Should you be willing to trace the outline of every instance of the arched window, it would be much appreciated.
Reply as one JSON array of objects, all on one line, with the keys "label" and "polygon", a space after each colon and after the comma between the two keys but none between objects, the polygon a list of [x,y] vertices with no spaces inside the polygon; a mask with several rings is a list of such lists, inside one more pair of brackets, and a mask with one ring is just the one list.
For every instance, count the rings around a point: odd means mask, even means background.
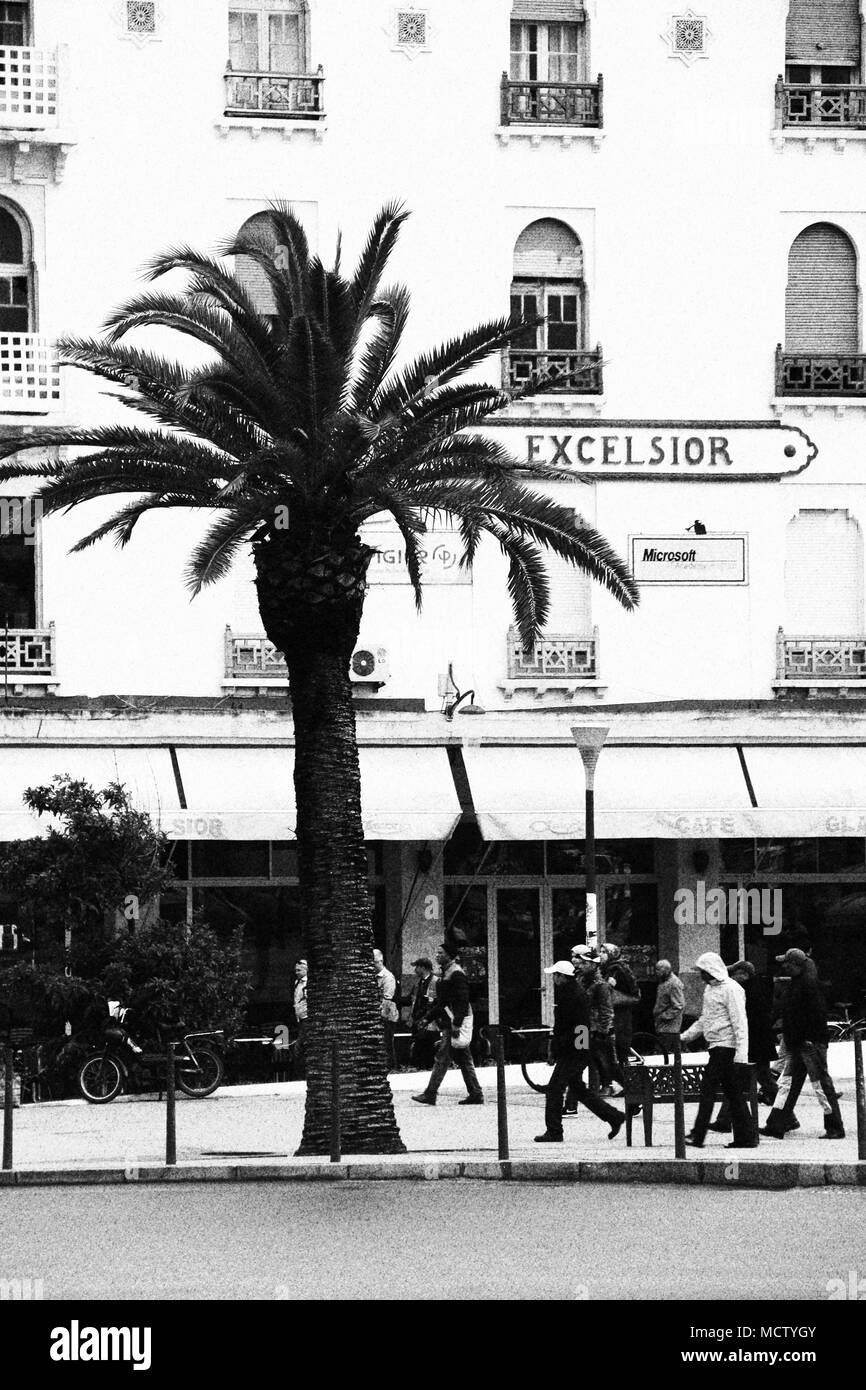
[{"label": "arched window", "polygon": [[[597,358],[599,354],[586,354],[586,300],[582,244],[577,235],[560,220],[545,218],[533,222],[521,232],[514,247],[511,314],[529,319],[542,318],[543,322],[525,331],[515,341],[509,355],[509,384],[519,387],[532,382],[543,384],[573,373],[584,356]],[[575,377],[565,384],[565,389],[575,391],[601,390],[594,371],[589,370],[586,377]]]},{"label": "arched window", "polygon": [[22,214],[8,205],[0,203],[0,333],[27,333],[34,329],[31,243],[29,229]]},{"label": "arched window", "polygon": [[840,228],[828,223],[817,223],[807,228],[795,239],[789,254],[786,305],[785,349],[787,353],[857,354],[859,350],[858,296],[856,253],[849,237]]},{"label": "arched window", "polygon": [[862,532],[856,519],[843,509],[801,509],[786,527],[785,562],[785,633],[797,636],[843,637],[864,634],[864,561]]},{"label": "arched window", "polygon": [[[277,311],[273,292],[265,272],[258,262],[249,256],[238,255],[235,259],[235,276],[240,281],[259,313],[266,316],[274,316]],[[276,258],[278,253],[272,221],[267,213],[258,213],[249,218],[241,227],[241,234],[255,239],[268,254]]]}]

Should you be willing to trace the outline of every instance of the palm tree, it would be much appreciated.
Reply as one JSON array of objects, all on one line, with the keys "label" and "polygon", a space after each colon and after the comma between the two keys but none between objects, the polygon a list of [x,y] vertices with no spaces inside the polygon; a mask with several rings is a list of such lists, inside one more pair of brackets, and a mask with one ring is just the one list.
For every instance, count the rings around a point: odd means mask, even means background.
[{"label": "palm tree", "polygon": [[[343,1144],[347,1152],[402,1151],[386,1074],[372,946],[356,735],[348,664],[358,636],[371,551],[358,529],[375,514],[390,513],[400,531],[417,604],[421,604],[420,548],[427,526],[441,514],[458,522],[469,566],[484,533],[495,538],[508,561],[508,585],[519,630],[528,645],[545,622],[549,596],[542,549],[569,561],[603,583],[627,608],[638,602],[635,586],[624,564],[593,529],[528,483],[570,475],[516,463],[500,445],[472,430],[510,399],[499,389],[464,377],[526,326],[512,319],[482,324],[400,369],[396,364],[410,304],[406,289],[380,285],[406,213],[394,204],[376,216],[353,276],[343,277],[338,246],[333,270],[310,254],[304,231],[287,204],[274,204],[267,216],[223,248],[223,256],[248,257],[268,280],[274,312],[263,315],[229,264],[182,247],[155,258],[147,270],[150,281],[183,271],[184,290],[145,292],[109,316],[102,341],[67,338],[58,345],[63,360],[125,389],[122,400],[153,422],[82,428],[49,428],[2,439],[0,457],[61,444],[86,450],[63,460],[12,461],[0,469],[0,479],[41,478],[38,497],[45,514],[112,494],[128,495],[119,511],[76,543],[78,551],[108,536],[124,547],[144,513],[164,508],[193,508],[215,514],[189,560],[188,581],[193,593],[226,574],[242,547],[251,542],[260,614],[267,637],[286,658],[295,740],[294,768],[300,889],[309,965],[307,1103],[301,1154],[327,1153],[331,1103],[330,1044],[340,1045]],[[208,364],[194,369],[131,345],[129,334],[144,327],[170,328],[208,353]]]}]

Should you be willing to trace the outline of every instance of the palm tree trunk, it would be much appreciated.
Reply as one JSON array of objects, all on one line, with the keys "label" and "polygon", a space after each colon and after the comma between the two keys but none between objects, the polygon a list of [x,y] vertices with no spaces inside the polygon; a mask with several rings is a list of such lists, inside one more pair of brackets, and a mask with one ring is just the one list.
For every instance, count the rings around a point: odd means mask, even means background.
[{"label": "palm tree trunk", "polygon": [[295,734],[295,783],[300,890],[308,968],[306,1051],[307,1101],[300,1155],[328,1154],[332,1105],[331,1052],[334,1041],[339,1047],[342,1148],[349,1153],[389,1153],[405,1151],[396,1123],[387,1071],[379,992],[374,971],[368,871],[361,813],[360,776],[349,662],[358,634],[370,551],[354,539],[326,555],[297,552],[290,538],[272,536],[254,547],[259,605],[267,636],[286,657]]}]

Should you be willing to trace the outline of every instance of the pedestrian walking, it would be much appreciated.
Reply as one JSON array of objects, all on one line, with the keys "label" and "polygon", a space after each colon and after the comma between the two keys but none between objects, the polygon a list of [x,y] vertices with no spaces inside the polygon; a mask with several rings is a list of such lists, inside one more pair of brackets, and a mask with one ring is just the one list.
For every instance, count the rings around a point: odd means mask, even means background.
[{"label": "pedestrian walking", "polygon": [[436,1049],[434,1065],[426,1087],[420,1094],[411,1098],[420,1104],[435,1105],[439,1088],[453,1060],[460,1068],[468,1094],[458,1103],[462,1105],[480,1105],[484,1103],[483,1092],[475,1071],[470,1049],[473,1021],[467,978],[459,962],[457,947],[450,939],[438,948],[436,959],[441,971],[433,1017],[441,1024],[442,1033]]},{"label": "pedestrian walking", "polygon": [[[587,945],[578,945],[571,950],[571,962],[581,986],[588,998],[590,1013],[590,1056],[597,1072],[599,1093],[604,1097],[614,1094],[612,1084],[614,1080],[618,1083],[617,1094],[622,1092],[624,1079],[616,1057],[614,1035],[614,1011],[609,983],[600,972],[600,957]],[[569,1112],[576,1107],[574,1093],[570,1092],[565,1102]]]},{"label": "pedestrian walking", "polygon": [[615,1138],[625,1120],[625,1114],[591,1092],[582,1079],[582,1074],[589,1061],[590,1002],[586,992],[575,976],[575,968],[570,961],[558,961],[544,971],[553,976],[555,1000],[553,1029],[550,1046],[554,1069],[547,1087],[545,1106],[545,1132],[535,1137],[535,1142],[563,1142],[563,1100],[567,1092],[574,1094],[590,1112],[606,1122],[610,1127],[608,1138]]},{"label": "pedestrian walking", "polygon": [[692,1147],[703,1147],[710,1121],[717,1091],[721,1089],[730,1107],[733,1135],[729,1148],[756,1147],[759,1142],[742,1092],[736,1067],[748,1062],[748,1029],[745,994],[741,986],[730,978],[726,967],[717,953],[707,952],[698,957],[695,966],[705,983],[701,1015],[681,1037],[687,1043],[703,1036],[709,1051],[709,1059],[703,1075],[697,1115],[686,1143]]},{"label": "pedestrian walking", "polygon": [[[748,1031],[748,1059],[755,1067],[756,1078],[760,1087],[759,1097],[765,1104],[772,1104],[777,1090],[777,1083],[769,1064],[778,1057],[773,1033],[771,1001],[758,978],[753,962],[741,960],[728,967],[729,976],[744,988]],[[730,1111],[727,1100],[723,1100],[715,1122],[708,1127],[712,1130],[724,1133],[731,1132]]]},{"label": "pedestrian walking", "polygon": [[293,1075],[299,1077],[305,1074],[307,1014],[307,994],[308,962],[304,957],[296,962],[294,967],[295,981],[293,997],[293,1005],[297,1027],[297,1035],[295,1047],[295,1059],[296,1065],[292,1070]]},{"label": "pedestrian walking", "polygon": [[659,982],[653,1009],[654,1033],[666,1053],[674,1051],[675,1041],[681,1033],[685,999],[683,983],[674,972],[671,963],[665,959],[659,959],[656,964],[655,971]]},{"label": "pedestrian walking", "polygon": [[396,1025],[399,1020],[396,979],[393,973],[385,967],[383,953],[378,949],[373,949],[373,959],[380,996],[380,1010],[383,1023],[384,1042],[388,1070],[395,1070],[395,1062],[393,1041]]},{"label": "pedestrian walking", "polygon": [[411,962],[416,979],[411,998],[411,1022],[412,1040],[410,1056],[411,1066],[416,1070],[429,1070],[434,1064],[436,1047],[440,1033],[439,1026],[434,1017],[437,999],[437,981],[432,962],[429,958],[423,957]]},{"label": "pedestrian walking", "polygon": [[780,1140],[795,1120],[794,1111],[799,1092],[807,1075],[824,1114],[824,1138],[841,1140],[845,1135],[837,1094],[827,1068],[828,1031],[826,1006],[814,965],[801,949],[793,948],[786,952],[782,962],[789,981],[781,1006],[783,1061],[775,1102],[760,1133]]},{"label": "pedestrian walking", "polygon": [[623,1079],[621,1069],[628,1064],[633,1033],[633,1017],[635,1006],[641,1003],[641,994],[635,976],[622,957],[621,947],[613,943],[606,943],[599,949],[600,973],[610,986],[613,1009],[613,1035],[614,1051],[619,1070],[619,1080]]}]

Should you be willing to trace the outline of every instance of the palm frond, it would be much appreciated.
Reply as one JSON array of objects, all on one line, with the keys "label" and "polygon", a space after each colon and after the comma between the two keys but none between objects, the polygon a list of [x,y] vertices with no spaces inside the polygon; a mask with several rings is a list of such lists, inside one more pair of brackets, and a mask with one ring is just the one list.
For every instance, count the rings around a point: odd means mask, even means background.
[{"label": "palm frond", "polygon": [[216,520],[202,539],[193,549],[186,571],[187,584],[193,596],[197,595],[202,588],[217,581],[228,573],[240,547],[252,538],[254,530],[269,520],[256,506],[251,504],[235,508]]},{"label": "palm frond", "polygon": [[381,209],[375,218],[350,283],[351,292],[355,303],[358,331],[366,320],[373,302],[376,298],[382,278],[402,227],[409,215],[399,201],[392,201]]}]

